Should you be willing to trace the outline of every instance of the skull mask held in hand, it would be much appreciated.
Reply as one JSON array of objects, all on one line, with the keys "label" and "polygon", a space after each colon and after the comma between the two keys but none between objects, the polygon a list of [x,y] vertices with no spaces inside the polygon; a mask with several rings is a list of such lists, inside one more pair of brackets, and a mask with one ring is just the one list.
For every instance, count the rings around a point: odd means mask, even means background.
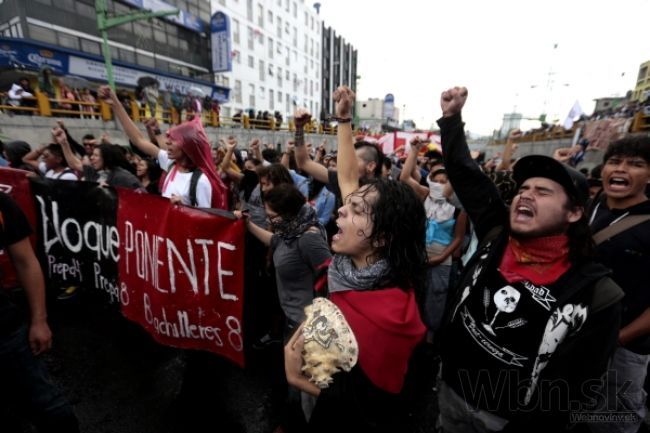
[{"label": "skull mask held in hand", "polygon": [[304,347],[303,356],[304,364],[302,370],[309,380],[321,389],[327,388],[332,381],[332,375],[341,370],[349,372],[357,362],[358,350],[357,342],[353,333],[343,315],[336,305],[324,298],[316,298],[313,303],[305,308],[306,318],[303,330],[304,339]]}]

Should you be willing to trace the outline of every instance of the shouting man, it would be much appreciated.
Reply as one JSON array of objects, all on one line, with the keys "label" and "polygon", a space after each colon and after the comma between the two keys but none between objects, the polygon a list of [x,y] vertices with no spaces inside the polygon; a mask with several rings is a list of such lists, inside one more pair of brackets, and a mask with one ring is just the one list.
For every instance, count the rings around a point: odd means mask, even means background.
[{"label": "shouting man", "polygon": [[513,177],[519,188],[509,210],[501,200],[497,189],[472,159],[465,138],[461,113],[467,97],[467,89],[457,87],[444,92],[441,97],[443,116],[439,121],[445,166],[454,189],[474,225],[480,244],[451,296],[442,345],[441,382],[439,388],[440,423],[444,432],[508,432],[565,431],[595,397],[587,392],[598,388],[609,357],[616,346],[620,311],[621,289],[610,279],[606,268],[593,262],[593,245],[584,208],[588,195],[588,184],[581,174],[551,158],[537,155],[522,158],[514,167]]}]

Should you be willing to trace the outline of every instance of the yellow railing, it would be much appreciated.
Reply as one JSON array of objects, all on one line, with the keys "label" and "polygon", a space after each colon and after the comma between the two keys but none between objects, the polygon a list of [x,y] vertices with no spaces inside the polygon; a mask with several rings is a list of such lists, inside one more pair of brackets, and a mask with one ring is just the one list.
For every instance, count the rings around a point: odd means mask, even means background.
[{"label": "yellow railing", "polygon": [[650,131],[650,114],[646,114],[642,109],[641,111],[637,112],[632,123],[631,132],[637,133],[640,132],[645,132]]},{"label": "yellow railing", "polygon": [[[36,90],[34,97],[26,97],[22,99],[36,102],[35,106],[15,106],[7,104],[0,104],[0,111],[15,113],[26,113],[48,117],[98,117],[105,121],[109,121],[113,119],[112,107],[101,99],[96,103],[74,100],[50,98],[46,94]],[[274,117],[267,120],[258,120],[245,115],[237,118],[220,116],[214,111],[206,110],[201,113],[202,123],[207,126],[218,127],[240,127],[246,129],[295,132],[295,125],[292,119],[284,122],[278,127]],[[162,109],[157,105],[155,115],[158,120],[167,124],[178,124],[182,121],[176,108]],[[127,111],[135,122],[142,122],[148,117],[147,109],[142,107],[135,100],[131,100]],[[336,127],[323,126],[314,120],[305,126],[305,132],[332,135],[336,135]],[[1,100],[6,100],[7,94],[0,93]],[[72,108],[62,108],[68,106]]]}]

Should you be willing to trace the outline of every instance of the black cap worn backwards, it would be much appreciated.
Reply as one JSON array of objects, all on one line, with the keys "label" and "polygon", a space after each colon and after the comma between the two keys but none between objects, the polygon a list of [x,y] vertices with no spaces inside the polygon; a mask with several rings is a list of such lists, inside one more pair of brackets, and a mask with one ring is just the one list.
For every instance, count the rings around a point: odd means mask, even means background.
[{"label": "black cap worn backwards", "polygon": [[520,187],[527,179],[534,177],[543,177],[554,181],[562,185],[568,195],[576,199],[578,205],[584,205],[589,197],[589,186],[587,180],[583,174],[576,170],[550,157],[541,155],[532,155],[521,158],[517,161],[513,170],[513,178]]}]

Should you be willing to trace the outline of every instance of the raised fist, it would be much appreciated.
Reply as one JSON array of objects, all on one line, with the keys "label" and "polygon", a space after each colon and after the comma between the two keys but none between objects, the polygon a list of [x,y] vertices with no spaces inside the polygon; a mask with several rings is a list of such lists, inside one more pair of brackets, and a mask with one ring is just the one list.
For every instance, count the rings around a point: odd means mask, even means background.
[{"label": "raised fist", "polygon": [[427,139],[423,139],[417,136],[413,138],[412,138],[410,142],[411,148],[415,150],[418,154],[422,148],[429,143],[431,141]]},{"label": "raised fist", "polygon": [[106,85],[103,85],[98,88],[97,92],[98,98],[104,100],[107,104],[112,104],[113,98],[115,96],[110,86]]},{"label": "raised fist", "polygon": [[234,150],[237,146],[237,141],[234,136],[229,136],[226,143],[225,142],[225,146],[228,151],[232,149]]},{"label": "raised fist", "polygon": [[300,107],[295,111],[294,116],[294,120],[296,128],[302,128],[311,121],[311,115],[307,109],[302,107]]},{"label": "raised fist", "polygon": [[355,95],[353,91],[346,86],[342,86],[335,90],[333,94],[333,98],[336,103],[335,110],[335,114],[337,118],[347,119],[352,117],[352,111]]},{"label": "raised fist", "polygon": [[56,127],[52,129],[52,135],[54,142],[58,144],[63,146],[67,142],[67,138],[65,133],[63,129],[59,127]]},{"label": "raised fist", "polygon": [[249,143],[249,147],[251,150],[255,150],[259,148],[260,144],[260,140],[258,139],[254,139]]},{"label": "raised fist", "polygon": [[443,117],[450,117],[458,113],[460,113],[467,99],[468,93],[467,89],[464,87],[455,87],[442,92],[440,101]]}]

